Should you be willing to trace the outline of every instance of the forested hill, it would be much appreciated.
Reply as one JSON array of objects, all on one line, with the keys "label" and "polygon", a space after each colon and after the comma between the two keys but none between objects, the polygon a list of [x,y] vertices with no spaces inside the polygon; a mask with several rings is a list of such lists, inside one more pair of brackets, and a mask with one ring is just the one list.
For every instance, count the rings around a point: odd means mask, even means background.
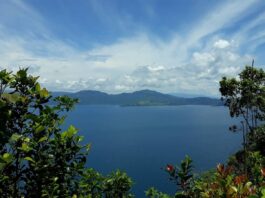
[{"label": "forested hill", "polygon": [[146,90],[136,91],[131,93],[111,94],[104,93],[104,92],[88,90],[83,90],[85,91],[80,91],[75,93],[59,92],[54,92],[53,95],[55,96],[66,95],[75,98],[79,98],[81,104],[87,104],[91,105],[95,104],[108,105],[134,106],[147,106],[180,105],[207,105],[218,106],[223,104],[219,99],[206,97],[201,97],[189,98],[179,97],[150,90]]}]

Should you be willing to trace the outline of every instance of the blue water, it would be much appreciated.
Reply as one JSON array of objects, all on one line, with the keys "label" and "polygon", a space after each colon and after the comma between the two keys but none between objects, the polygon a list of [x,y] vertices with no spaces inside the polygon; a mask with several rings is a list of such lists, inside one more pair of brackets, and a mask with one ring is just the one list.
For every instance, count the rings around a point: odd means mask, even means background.
[{"label": "blue water", "polygon": [[116,169],[125,170],[134,181],[133,192],[138,197],[144,197],[144,191],[149,187],[153,186],[162,191],[172,193],[175,191],[175,186],[169,181],[166,173],[162,169],[168,163],[176,164],[188,154],[194,161],[195,171],[199,172],[215,167],[218,162],[225,162],[228,156],[235,152],[240,146],[241,138],[240,134],[229,133],[228,126],[236,122],[229,117],[228,109],[224,107],[200,106],[177,106],[155,107],[130,107],[108,106],[93,106],[79,105],[69,115],[66,121],[66,125],[72,124],[80,130],[80,134],[85,136],[84,142],[88,143],[92,143],[92,148],[88,158],[88,167],[92,167],[104,174],[107,174]]}]

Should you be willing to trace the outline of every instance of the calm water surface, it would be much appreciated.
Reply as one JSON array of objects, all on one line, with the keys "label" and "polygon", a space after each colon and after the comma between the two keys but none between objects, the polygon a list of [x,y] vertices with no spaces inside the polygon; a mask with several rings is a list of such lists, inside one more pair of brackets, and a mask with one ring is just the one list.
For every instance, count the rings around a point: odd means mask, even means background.
[{"label": "calm water surface", "polygon": [[112,170],[119,169],[126,171],[130,175],[134,181],[133,191],[137,197],[144,197],[144,191],[149,187],[153,186],[162,191],[173,193],[176,187],[168,180],[167,174],[161,169],[168,163],[177,164],[187,154],[191,156],[194,161],[195,171],[198,172],[215,167],[218,162],[225,162],[226,158],[237,150],[240,146],[241,139],[240,134],[234,134],[228,131],[228,126],[236,122],[230,118],[227,108],[223,107],[201,106],[177,106],[155,107],[130,107],[108,106],[94,106],[78,105],[69,115],[65,125],[73,124],[80,130],[80,134],[85,136],[84,141],[92,143],[92,149],[89,155],[87,165],[94,168],[104,174],[110,173]]}]

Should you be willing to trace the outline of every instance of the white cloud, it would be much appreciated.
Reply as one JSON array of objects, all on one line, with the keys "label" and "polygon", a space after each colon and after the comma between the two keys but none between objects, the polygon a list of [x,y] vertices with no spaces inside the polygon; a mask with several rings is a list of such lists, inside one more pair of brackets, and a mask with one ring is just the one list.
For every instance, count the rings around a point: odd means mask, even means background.
[{"label": "white cloud", "polygon": [[214,43],[214,47],[224,49],[222,48],[226,48],[230,46],[230,43],[226,40],[221,39],[219,40]]},{"label": "white cloud", "polygon": [[165,68],[165,67],[161,65],[159,66],[148,66],[148,69],[151,71],[155,71],[153,72],[164,70]]},{"label": "white cloud", "polygon": [[[60,90],[75,91],[83,89],[98,89],[102,91],[113,92],[130,91],[147,88],[168,92],[175,92],[188,91],[196,93],[216,94],[218,90],[218,80],[224,75],[236,75],[245,64],[251,61],[251,56],[240,49],[242,41],[250,30],[258,24],[262,23],[260,19],[250,23],[242,34],[237,32],[238,40],[231,34],[233,38],[227,40],[220,36],[219,30],[229,27],[249,14],[249,8],[256,4],[257,0],[238,1],[227,1],[207,14],[201,19],[196,21],[196,25],[190,27],[190,31],[182,35],[176,32],[171,39],[165,40],[152,36],[145,32],[141,32],[133,37],[121,38],[116,42],[108,45],[98,45],[92,49],[80,50],[54,37],[50,31],[44,19],[32,8],[22,1],[11,1],[13,11],[9,13],[5,12],[0,7],[0,16],[4,18],[11,17],[14,21],[19,18],[23,21],[31,21],[29,29],[37,32],[30,33],[26,31],[22,35],[11,33],[6,19],[2,24],[0,18],[0,51],[1,57],[0,64],[6,66],[10,69],[15,70],[17,65],[22,66],[32,66],[31,72],[41,76],[40,80],[43,85],[53,90]],[[262,30],[256,40],[262,38]],[[35,37],[41,32],[41,39]],[[207,41],[203,40],[207,36]]]},{"label": "white cloud", "polygon": [[193,63],[201,66],[207,66],[211,63],[215,61],[215,59],[214,55],[213,55],[210,53],[206,52],[202,53],[198,52],[194,52],[193,55]]}]

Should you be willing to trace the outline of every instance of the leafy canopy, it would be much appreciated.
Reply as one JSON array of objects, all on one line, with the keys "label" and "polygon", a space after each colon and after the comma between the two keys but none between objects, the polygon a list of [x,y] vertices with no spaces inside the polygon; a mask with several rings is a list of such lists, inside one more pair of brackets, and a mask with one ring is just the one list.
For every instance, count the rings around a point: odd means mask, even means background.
[{"label": "leafy canopy", "polygon": [[119,171],[107,177],[104,177],[92,169],[85,168],[87,155],[91,145],[81,145],[83,137],[78,135],[78,131],[74,126],[70,126],[66,131],[62,131],[60,127],[66,117],[65,113],[72,109],[77,100],[64,96],[53,98],[50,94],[47,89],[41,87],[37,81],[39,77],[34,77],[28,74],[27,69],[21,69],[14,74],[5,70],[0,71],[0,177],[0,193],[1,197],[15,198],[20,197],[99,197],[105,196],[110,198],[114,195],[118,197],[130,197],[129,191],[133,182],[126,174]]}]

